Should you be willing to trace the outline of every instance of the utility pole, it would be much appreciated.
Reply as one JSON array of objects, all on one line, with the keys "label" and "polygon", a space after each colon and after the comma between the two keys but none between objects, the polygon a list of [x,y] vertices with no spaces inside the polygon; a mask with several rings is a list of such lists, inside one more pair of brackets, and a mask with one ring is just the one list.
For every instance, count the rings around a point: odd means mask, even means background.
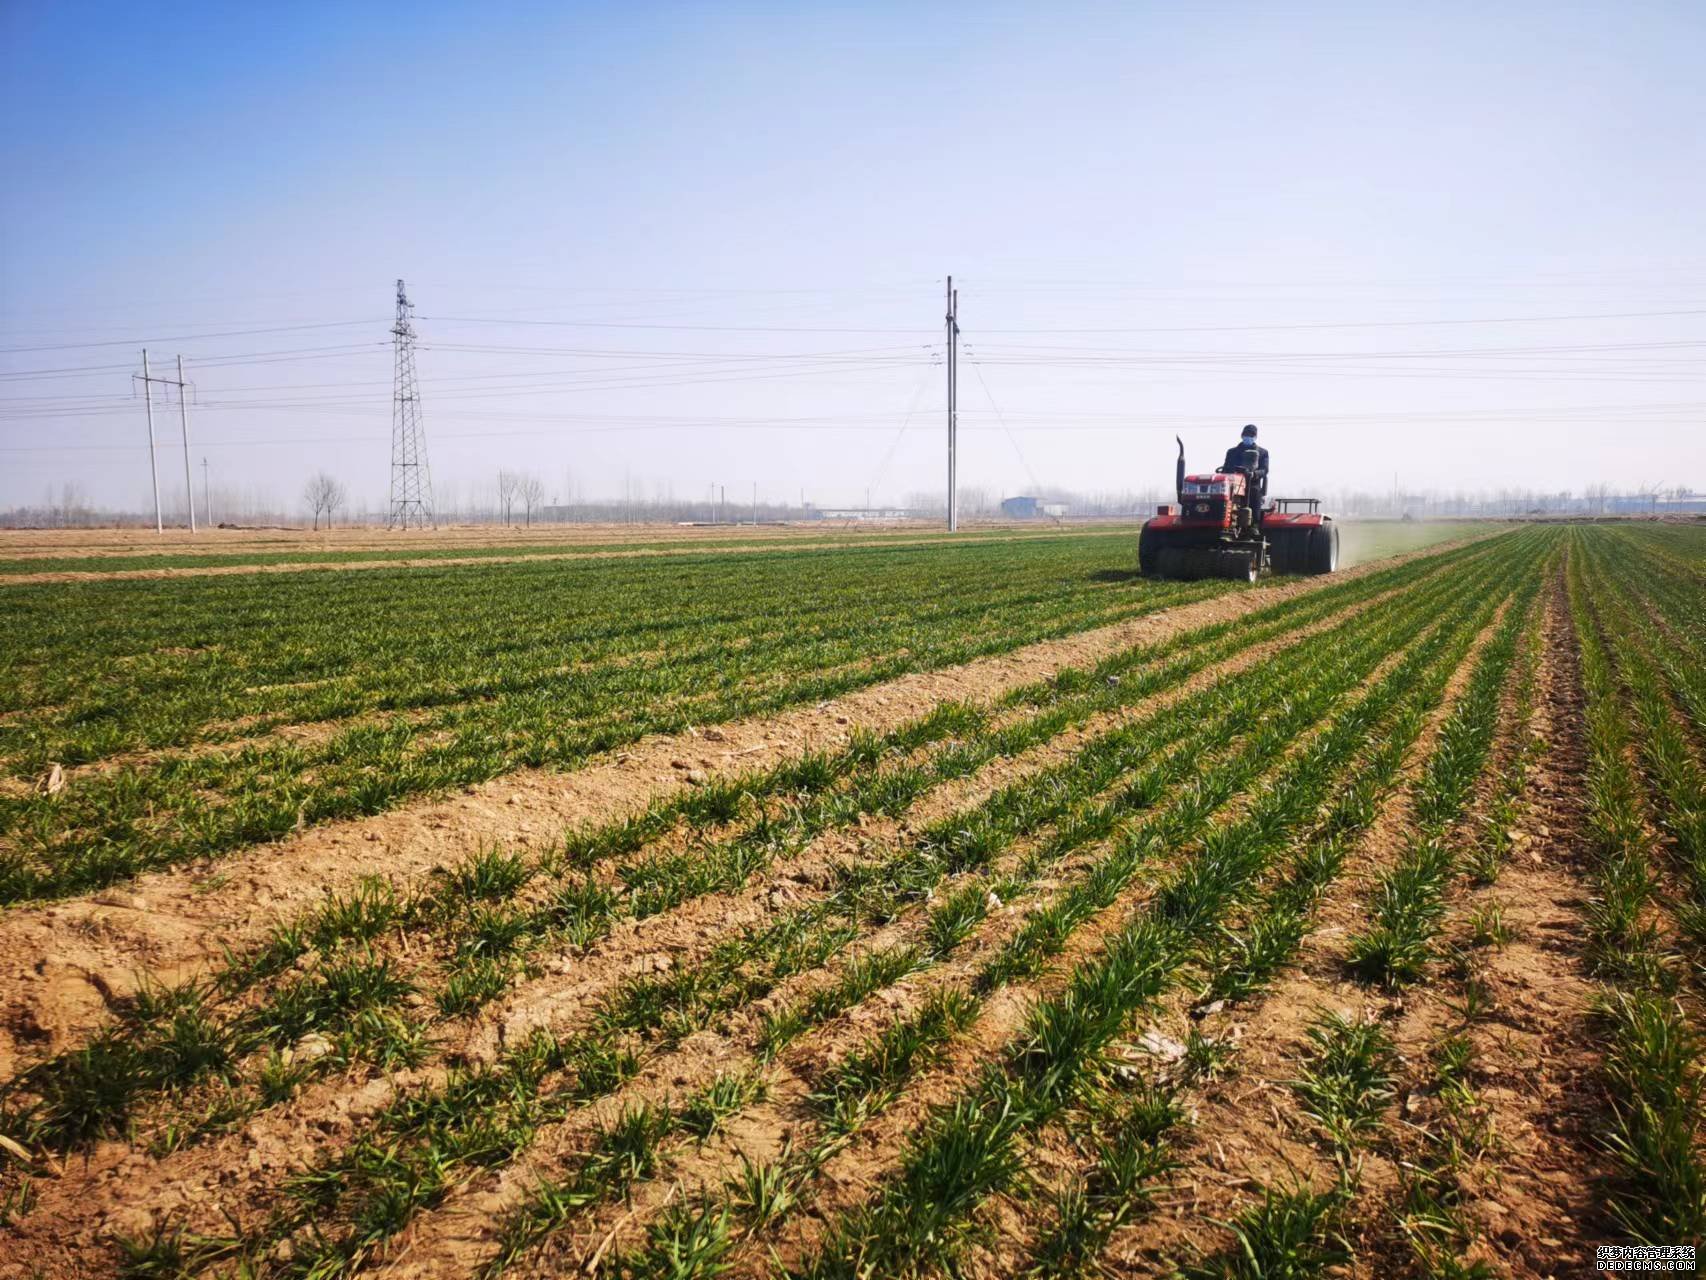
[{"label": "utility pole", "polygon": [[151,474],[157,534],[163,534],[163,526],[159,488],[155,440],[152,411],[151,390],[152,380],[150,376],[147,352],[144,347],[142,354],[144,392],[148,430]]},{"label": "utility pole", "polygon": [[180,414],[183,454],[186,482],[186,501],[188,509],[190,532],[197,532],[196,515],[193,499],[193,483],[190,459],[187,423],[187,401],[181,353],[177,357],[177,367],[180,404]]},{"label": "utility pole", "polygon": [[193,496],[193,484],[188,445],[186,392],[187,384],[183,376],[181,355],[177,358],[178,374],[176,379],[151,375],[146,349],[142,349],[143,372],[140,378],[144,385],[150,447],[150,462],[153,487],[157,533],[163,532],[155,438],[153,424],[151,386],[155,383],[178,387],[186,483],[186,499],[189,527],[192,533],[196,531],[196,520]]},{"label": "utility pole", "polygon": [[208,459],[204,456],[202,464],[204,472],[204,517],[209,525],[213,524],[211,511],[209,469]]},{"label": "utility pole", "polygon": [[957,321],[957,293],[949,275],[946,282],[947,398],[947,530],[956,533],[958,526],[957,483],[957,341],[960,330]]}]

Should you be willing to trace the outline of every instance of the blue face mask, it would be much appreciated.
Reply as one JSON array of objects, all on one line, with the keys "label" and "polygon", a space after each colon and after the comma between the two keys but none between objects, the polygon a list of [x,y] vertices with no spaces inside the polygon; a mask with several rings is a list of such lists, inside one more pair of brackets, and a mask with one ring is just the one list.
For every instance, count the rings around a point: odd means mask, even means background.
[{"label": "blue face mask", "polygon": [[1243,436],[1241,442],[1243,445],[1252,446],[1256,446],[1256,438],[1253,436]]}]

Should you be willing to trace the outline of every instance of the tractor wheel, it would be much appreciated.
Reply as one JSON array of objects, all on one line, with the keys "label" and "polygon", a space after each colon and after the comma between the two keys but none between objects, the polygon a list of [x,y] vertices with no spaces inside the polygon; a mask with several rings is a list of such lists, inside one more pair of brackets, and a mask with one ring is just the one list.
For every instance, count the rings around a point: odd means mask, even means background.
[{"label": "tractor wheel", "polygon": [[1312,575],[1322,575],[1332,573],[1337,569],[1339,561],[1339,530],[1335,524],[1325,522],[1312,532],[1308,547],[1308,563],[1306,572]]},{"label": "tractor wheel", "polygon": [[1146,577],[1157,576],[1157,560],[1159,549],[1156,544],[1158,540],[1149,528],[1145,527],[1140,532],[1138,552],[1139,566],[1141,573]]}]

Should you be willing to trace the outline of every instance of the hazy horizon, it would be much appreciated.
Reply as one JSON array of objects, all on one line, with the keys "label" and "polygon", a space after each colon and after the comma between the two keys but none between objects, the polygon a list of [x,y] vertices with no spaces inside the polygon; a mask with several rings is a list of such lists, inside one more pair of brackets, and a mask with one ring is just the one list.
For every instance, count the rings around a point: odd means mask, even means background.
[{"label": "hazy horizon", "polygon": [[[1698,251],[1706,17],[1691,5],[1374,9],[1345,5],[1195,9],[863,6],[809,11],[611,6],[265,10],[14,4],[0,10],[8,182],[0,197],[0,508],[74,481],[98,504],[140,509],[150,502],[139,347],[164,374],[185,358],[196,485],[274,493],[288,507],[312,470],[332,471],[364,506],[383,501],[389,468],[393,282],[403,276],[415,303],[424,417],[435,485],[446,502],[489,492],[501,467],[538,473],[551,497],[671,491],[850,506],[942,487],[944,276],[960,287],[962,483],[992,492],[1146,490],[1170,484],[1175,431],[1205,468],[1253,420],[1274,456],[1276,489],[1460,489],[1706,486],[1695,383],[1706,330],[1706,256]],[[155,395],[162,497],[182,505],[177,405]]]}]

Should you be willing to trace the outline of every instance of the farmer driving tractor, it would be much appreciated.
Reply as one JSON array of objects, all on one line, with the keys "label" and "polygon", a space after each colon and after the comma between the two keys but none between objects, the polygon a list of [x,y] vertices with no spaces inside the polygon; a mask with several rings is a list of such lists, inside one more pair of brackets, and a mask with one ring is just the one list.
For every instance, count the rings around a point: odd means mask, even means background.
[{"label": "farmer driving tractor", "polygon": [[1222,472],[1240,472],[1247,477],[1245,500],[1251,514],[1251,524],[1260,527],[1262,510],[1266,498],[1269,463],[1268,451],[1256,444],[1257,428],[1253,423],[1243,427],[1240,443],[1227,450]]}]

